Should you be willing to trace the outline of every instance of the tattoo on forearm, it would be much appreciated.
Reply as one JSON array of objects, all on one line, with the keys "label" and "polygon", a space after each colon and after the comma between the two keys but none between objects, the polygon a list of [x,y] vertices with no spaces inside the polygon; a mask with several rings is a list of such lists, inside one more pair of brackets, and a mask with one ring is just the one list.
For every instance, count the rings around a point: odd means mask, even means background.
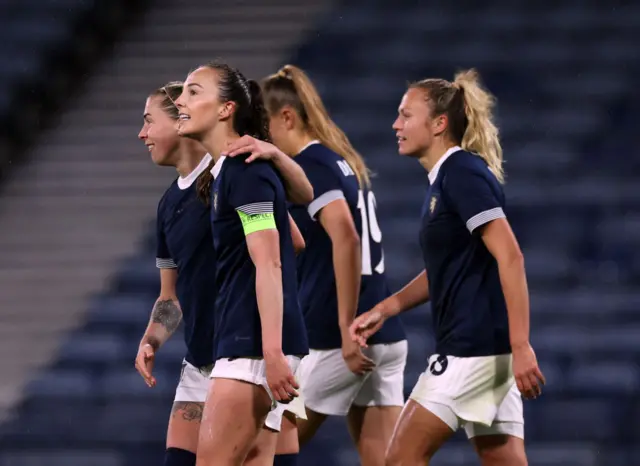
[{"label": "tattoo on forearm", "polygon": [[164,326],[171,335],[178,327],[182,317],[182,313],[176,302],[172,300],[158,300],[155,305],[152,312],[151,318],[153,323],[158,323]]},{"label": "tattoo on forearm", "polygon": [[179,415],[184,420],[188,422],[200,422],[202,418],[203,413],[203,409],[204,403],[190,402],[174,402],[171,412],[171,416]]}]

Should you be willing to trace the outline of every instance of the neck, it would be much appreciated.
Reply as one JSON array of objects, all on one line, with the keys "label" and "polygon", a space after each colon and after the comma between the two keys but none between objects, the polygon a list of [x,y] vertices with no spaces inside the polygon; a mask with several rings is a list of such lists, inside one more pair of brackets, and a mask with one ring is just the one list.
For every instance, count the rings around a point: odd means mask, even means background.
[{"label": "neck", "polygon": [[185,177],[194,171],[202,160],[206,153],[206,152],[202,145],[196,141],[187,139],[183,139],[181,143],[179,160],[176,165],[176,169],[180,177]]},{"label": "neck", "polygon": [[419,157],[419,161],[423,167],[429,173],[433,168],[444,155],[450,148],[455,146],[457,144],[438,138],[434,142],[429,148],[425,150],[423,154]]},{"label": "neck", "polygon": [[212,157],[216,163],[219,159],[222,153],[227,149],[228,145],[240,137],[230,126],[219,124],[206,134],[202,140],[202,144]]},{"label": "neck", "polygon": [[311,142],[317,139],[306,131],[301,131],[292,135],[292,140],[291,147],[293,153],[289,154],[291,156],[295,156],[299,154],[303,148]]}]

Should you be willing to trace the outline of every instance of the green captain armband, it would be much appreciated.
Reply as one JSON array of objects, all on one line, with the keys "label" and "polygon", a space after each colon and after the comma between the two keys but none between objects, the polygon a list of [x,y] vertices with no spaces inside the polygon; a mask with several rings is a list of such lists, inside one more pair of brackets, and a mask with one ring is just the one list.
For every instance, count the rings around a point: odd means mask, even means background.
[{"label": "green captain armband", "polygon": [[246,236],[252,233],[265,230],[277,229],[275,218],[273,213],[260,213],[248,214],[239,210],[238,209],[238,214],[242,223],[243,229]]}]

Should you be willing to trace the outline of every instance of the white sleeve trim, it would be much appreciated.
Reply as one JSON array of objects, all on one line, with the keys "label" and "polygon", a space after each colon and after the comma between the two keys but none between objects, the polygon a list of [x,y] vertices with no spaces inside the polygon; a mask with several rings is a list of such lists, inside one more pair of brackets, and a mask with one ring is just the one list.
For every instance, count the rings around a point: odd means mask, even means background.
[{"label": "white sleeve trim", "polygon": [[274,211],[274,207],[273,202],[269,201],[259,202],[244,205],[237,208],[236,210],[241,212],[247,215],[272,214]]},{"label": "white sleeve trim", "polygon": [[156,267],[160,269],[168,269],[177,268],[177,265],[172,258],[156,258]]},{"label": "white sleeve trim", "polygon": [[321,209],[325,207],[332,202],[345,198],[344,194],[342,190],[333,190],[326,192],[318,197],[310,203],[307,210],[311,218],[314,219],[316,215]]},{"label": "white sleeve trim", "polygon": [[501,218],[506,218],[503,210],[501,207],[497,207],[479,213],[475,215],[466,222],[466,225],[469,231],[472,232],[479,227],[494,220]]}]

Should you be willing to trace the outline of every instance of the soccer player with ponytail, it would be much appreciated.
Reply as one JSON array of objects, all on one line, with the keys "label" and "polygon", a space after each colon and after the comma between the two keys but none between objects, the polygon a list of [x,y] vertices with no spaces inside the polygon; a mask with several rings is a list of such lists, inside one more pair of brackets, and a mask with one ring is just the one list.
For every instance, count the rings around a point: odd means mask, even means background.
[{"label": "soccer player with ponytail", "polygon": [[430,184],[423,207],[419,238],[426,269],[401,290],[360,316],[351,327],[352,338],[364,347],[386,320],[430,300],[436,341],[436,354],[431,356],[399,419],[386,456],[386,466],[425,465],[442,445],[462,426],[485,466],[525,466],[527,462],[524,445],[523,399],[540,396],[544,379],[529,340],[529,300],[523,255],[505,215],[504,177],[501,146],[492,116],[495,98],[480,85],[477,72],[469,70],[457,74],[453,82],[442,79],[426,79],[410,85],[401,102],[398,117],[394,123],[400,155],[416,158],[427,171]]},{"label": "soccer player with ponytail", "polygon": [[[215,364],[210,375],[212,379],[204,408],[197,451],[197,466],[230,466],[251,465],[260,466],[272,464],[284,406],[295,398],[299,387],[294,377],[299,361],[309,351],[302,314],[297,301],[295,255],[287,206],[286,187],[280,176],[297,171],[304,176],[300,167],[271,145],[271,161],[259,160],[246,164],[248,155],[229,158],[221,155],[230,145],[244,138],[267,150],[269,137],[267,116],[263,106],[259,84],[246,79],[239,71],[223,63],[212,63],[198,68],[187,76],[182,94],[175,102],[179,110],[178,133],[182,136],[200,142],[212,157],[210,165],[196,183],[200,198],[209,206],[215,257],[215,281],[209,284],[217,293],[214,309],[214,348]],[[272,435],[260,435],[265,422],[275,413],[280,417]]]},{"label": "soccer player with ponytail", "polygon": [[[384,465],[384,452],[404,402],[403,379],[407,348],[404,331],[398,318],[389,319],[367,349],[362,349],[350,338],[349,327],[357,315],[369,309],[390,294],[385,274],[382,238],[376,215],[376,199],[371,187],[369,172],[364,160],[337,125],[331,120],[315,87],[303,71],[291,64],[263,81],[264,100],[270,117],[270,133],[274,143],[303,168],[314,189],[314,199],[309,204],[293,206],[290,210],[304,237],[307,248],[298,257],[299,297],[309,337],[310,354],[302,363],[299,374],[308,420],[298,420],[299,437],[301,445],[310,439],[328,416],[345,416],[363,466]],[[276,457],[276,466],[290,466],[293,462]]]}]

